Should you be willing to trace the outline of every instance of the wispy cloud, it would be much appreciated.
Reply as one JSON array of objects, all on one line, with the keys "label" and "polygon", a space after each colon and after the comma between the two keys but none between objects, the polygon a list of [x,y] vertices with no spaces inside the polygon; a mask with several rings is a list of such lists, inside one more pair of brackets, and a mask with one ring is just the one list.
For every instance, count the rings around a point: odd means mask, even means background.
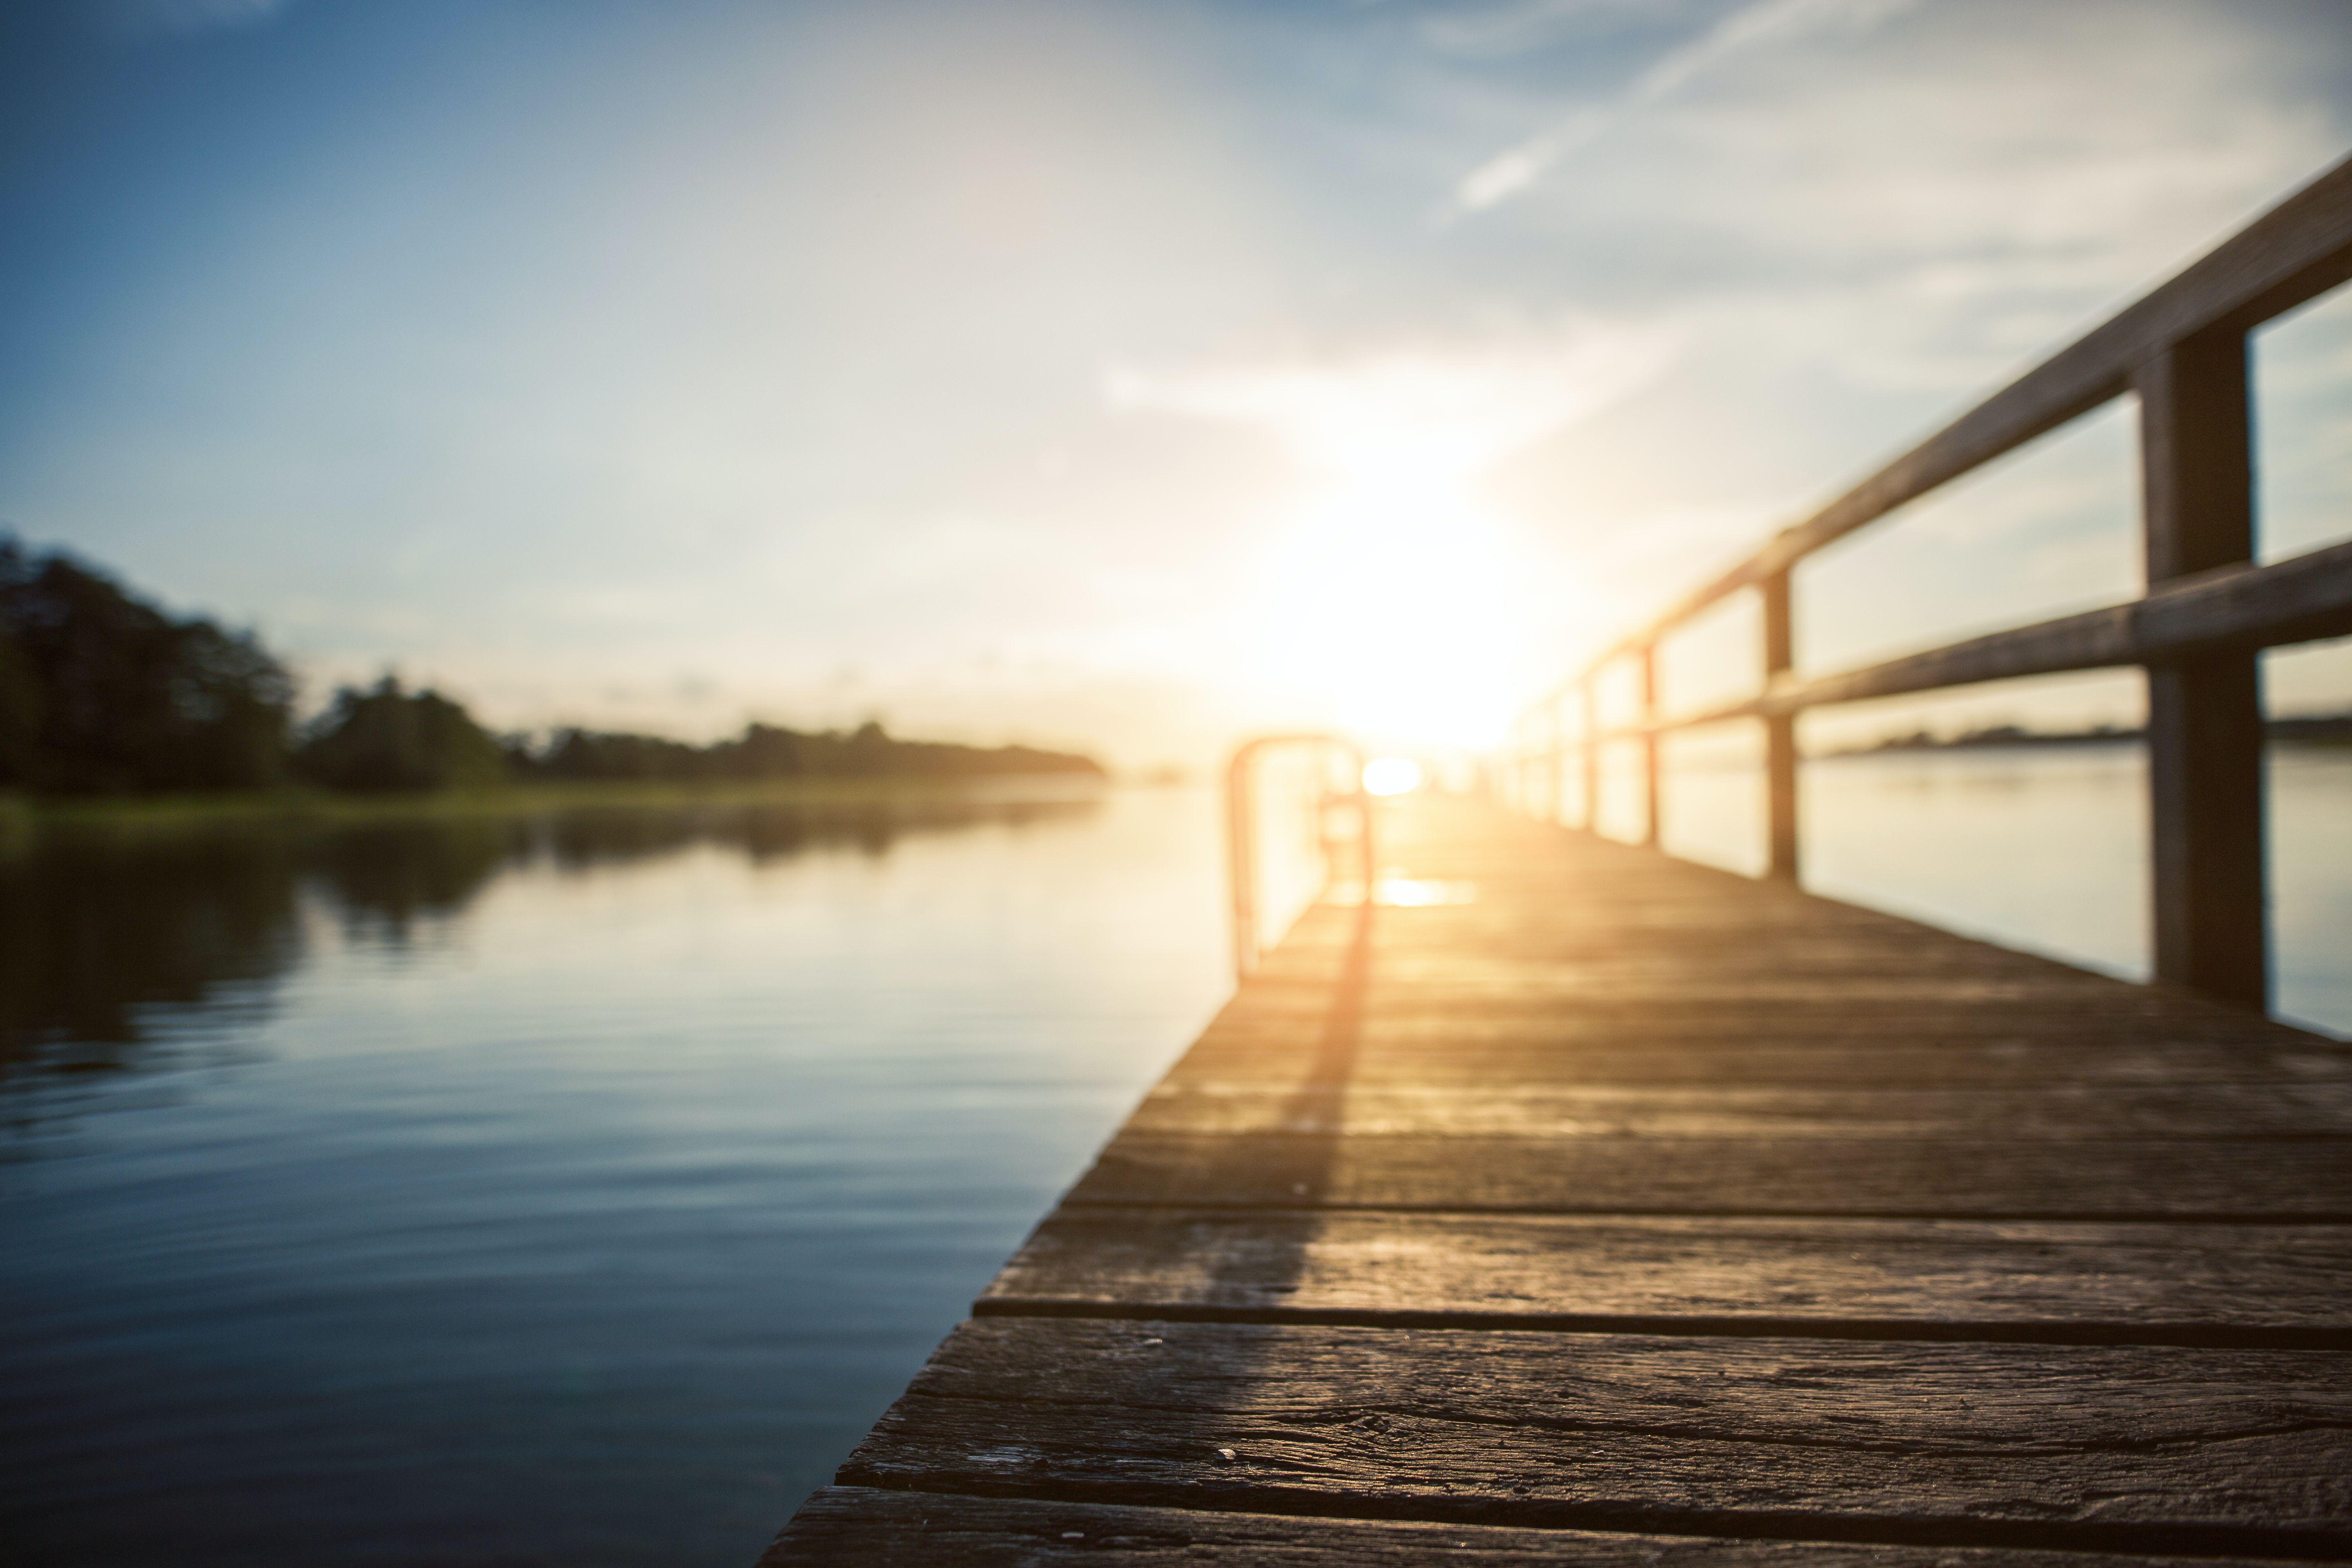
[{"label": "wispy cloud", "polygon": [[1490,207],[1523,191],[1565,157],[1599,139],[1623,119],[1681,90],[1694,80],[1741,55],[1830,32],[1865,32],[1918,4],[1920,0],[1759,0],[1727,16],[1708,31],[1656,60],[1612,100],[1584,110],[1488,159],[1460,180],[1452,197],[1455,215]]},{"label": "wispy cloud", "polygon": [[1576,321],[1544,331],[1523,331],[1499,342],[1456,342],[1322,359],[1268,359],[1169,370],[1115,367],[1105,377],[1105,395],[1113,405],[1260,425],[1281,435],[1304,459],[1319,468],[1347,472],[1371,461],[1384,468],[1403,461],[1465,477],[1593,416],[1665,372],[1680,344],[1676,334],[1647,328]]}]

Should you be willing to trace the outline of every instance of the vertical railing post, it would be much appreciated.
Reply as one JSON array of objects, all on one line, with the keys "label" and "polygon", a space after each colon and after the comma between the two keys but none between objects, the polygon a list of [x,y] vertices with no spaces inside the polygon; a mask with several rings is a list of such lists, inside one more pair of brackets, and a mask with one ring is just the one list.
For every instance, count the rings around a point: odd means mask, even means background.
[{"label": "vertical railing post", "polygon": [[1601,819],[1601,731],[1596,674],[1589,674],[1580,686],[1581,715],[1584,728],[1584,743],[1581,755],[1584,800],[1584,829],[1597,835]]},{"label": "vertical railing post", "polygon": [[1576,718],[1584,727],[1576,752],[1576,771],[1582,774],[1585,797],[1584,832],[1599,832],[1601,822],[1601,721],[1599,709],[1592,705],[1592,675],[1588,674],[1576,684]]},{"label": "vertical railing post", "polygon": [[1379,879],[1379,858],[1376,839],[1375,799],[1364,781],[1365,756],[1352,745],[1343,745],[1340,751],[1352,773],[1354,798],[1359,813],[1360,867],[1366,919],[1375,900]]},{"label": "vertical railing post", "polygon": [[1230,759],[1227,775],[1227,836],[1234,967],[1237,976],[1244,977],[1255,968],[1257,956],[1257,936],[1254,802],[1250,799],[1254,747],[1244,744]]},{"label": "vertical railing post", "polygon": [[[1345,801],[1356,808],[1364,901],[1373,901],[1379,864],[1372,797],[1363,779],[1366,758],[1353,742],[1328,735],[1297,734],[1260,737],[1242,743],[1229,760],[1226,779],[1226,821],[1234,966],[1237,979],[1245,979],[1258,965],[1264,919],[1256,873],[1258,841],[1255,766],[1257,756],[1270,748],[1286,745],[1310,747],[1318,773],[1313,807],[1318,847],[1325,862],[1327,884],[1336,877],[1339,863],[1328,831],[1330,806]],[[1349,769],[1347,788],[1332,791],[1330,766],[1335,757]]]},{"label": "vertical railing post", "polygon": [[1567,764],[1567,735],[1562,696],[1555,694],[1546,703],[1549,722],[1550,746],[1546,808],[1543,814],[1544,820],[1558,825],[1565,823],[1564,796]]},{"label": "vertical railing post", "polygon": [[[1655,847],[1661,842],[1661,816],[1660,737],[1655,729],[1644,729],[1642,739],[1645,798],[1645,823],[1642,845]],[[1643,645],[1638,653],[1640,717],[1644,726],[1654,723],[1658,715],[1656,646],[1653,643]]]},{"label": "vertical railing post", "polygon": [[[1800,878],[1797,759],[1794,713],[1774,713],[1765,717],[1768,844],[1767,876],[1793,882]],[[1784,568],[1763,580],[1761,586],[1763,618],[1763,675],[1766,687],[1794,668],[1790,570]]]},{"label": "vertical railing post", "polygon": [[[2258,660],[2252,652],[2232,652],[2151,664],[2147,670],[2156,977],[2259,1008],[2267,1003],[2263,732]],[[2252,493],[2245,342],[2242,331],[2213,330],[2185,339],[2144,365],[2133,378],[2140,405],[2147,579],[2151,584],[2252,559]]]}]

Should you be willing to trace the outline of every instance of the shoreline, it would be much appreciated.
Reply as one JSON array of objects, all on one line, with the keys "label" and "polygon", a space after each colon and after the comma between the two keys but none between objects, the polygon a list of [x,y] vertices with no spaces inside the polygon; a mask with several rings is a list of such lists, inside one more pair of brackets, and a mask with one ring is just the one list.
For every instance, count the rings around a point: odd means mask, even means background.
[{"label": "shoreline", "polygon": [[[2053,732],[2014,731],[1967,734],[1948,738],[1906,737],[1816,753],[1817,758],[2042,749],[2146,743],[2147,731],[2137,728]],[[2322,718],[2291,718],[2268,721],[2264,726],[2266,744],[2336,748],[2352,746],[2352,720],[2334,715]]]},{"label": "shoreline", "polygon": [[679,809],[792,806],[842,808],[945,804],[1042,805],[1096,801],[1118,786],[1116,780],[1092,775],[1045,773],[950,777],[828,777],[751,781],[582,781],[540,782],[422,794],[348,794],[299,786],[267,791],[48,799],[0,792],[0,853],[52,834],[148,834],[225,827],[328,827],[380,823],[522,816],[581,810]]}]

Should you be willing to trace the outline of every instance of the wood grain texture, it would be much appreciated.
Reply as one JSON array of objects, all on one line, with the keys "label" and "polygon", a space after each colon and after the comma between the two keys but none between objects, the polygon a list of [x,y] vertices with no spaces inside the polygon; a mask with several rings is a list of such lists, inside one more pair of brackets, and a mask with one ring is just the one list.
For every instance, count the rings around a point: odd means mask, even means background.
[{"label": "wood grain texture", "polygon": [[[1634,1030],[1505,1029],[1489,1020],[1382,1021],[1369,1020],[1348,1063],[1348,1082],[1367,1087],[1473,1090],[1509,1082],[1533,1092],[1562,1086],[1665,1086],[2011,1089],[2137,1086],[2195,1089],[2282,1084],[2339,1085],[2352,1076],[2342,1051],[2256,1042],[2237,1046],[2154,1037],[2124,1029],[2062,1031],[2017,1020],[1978,1036],[1926,1027],[1909,1037],[1873,1029],[1792,1035],[1664,1034],[1645,1042]],[[1317,1082],[1318,1039],[1272,1033],[1255,1038],[1205,1040],[1169,1074],[1164,1086],[1306,1088]]]},{"label": "wood grain texture", "polygon": [[2009,1222],[1474,1215],[1064,1208],[1045,1222],[975,1303],[975,1312],[1114,1311],[1133,1317],[1206,1309],[1269,1321],[1308,1315],[1547,1322],[1558,1326],[1868,1336],[2063,1338],[2140,1342],[2262,1342],[2261,1330],[2301,1331],[2268,1342],[2337,1344],[2352,1340],[2352,1227]]},{"label": "wood grain texture", "polygon": [[[1368,1033],[1419,1028],[1475,1037],[1482,1031],[1599,1035],[1651,1032],[1668,1041],[1688,1032],[1717,1033],[1727,1040],[1864,1037],[1904,1042],[1993,1034],[2074,1033],[2109,1038],[2153,1036],[2169,1040],[2322,1045],[2315,1037],[2247,1012],[2231,1019],[2184,1016],[2156,1005],[2155,996],[2105,997],[2092,990],[2059,993],[1980,984],[1936,987],[1946,994],[1932,1002],[1862,984],[1842,1001],[1835,979],[1747,988],[1724,981],[1685,986],[1662,974],[1621,986],[1601,984],[1600,976],[1563,976],[1520,984],[1408,987],[1391,984],[1368,987],[1364,1000],[1379,1004],[1364,1024]],[[1291,995],[1262,992],[1220,1015],[1206,1039],[1217,1043],[1247,1028],[1272,1034],[1314,1029],[1328,1016],[1334,998],[1329,988],[1298,988]]]},{"label": "wood grain texture", "polygon": [[1122,1132],[1069,1194],[1070,1205],[1301,1205],[1410,1210],[1652,1214],[1793,1214],[1895,1216],[2352,1220],[2352,1144],[2343,1141],[2115,1140],[2080,1142],[1826,1139],[1317,1137],[1283,1134],[1188,1135]]},{"label": "wood grain texture", "polygon": [[758,1568],[818,1562],[885,1568],[1055,1568],[1061,1564],[1129,1564],[1147,1568],[1212,1562],[1235,1568],[1409,1568],[1435,1561],[1465,1568],[1532,1568],[1536,1564],[1590,1564],[1596,1568],[2232,1568],[2233,1560],[2103,1556],[1993,1549],[1901,1547],[1820,1542],[1748,1541],[1369,1520],[1327,1519],[1195,1509],[1155,1508],[834,1487],[816,1492],[759,1563]]},{"label": "wood grain texture", "polygon": [[1384,874],[1448,879],[1469,900],[1416,908],[1313,908],[1142,1104],[887,1416],[780,1546],[793,1561],[1053,1562],[1081,1550],[1147,1562],[1219,1552],[1246,1562],[1402,1562],[1466,1526],[1494,1560],[1649,1560],[1656,1539],[1696,1563],[1790,1551],[1903,1562],[1906,1549],[2005,1562],[2045,1552],[2352,1559],[2352,1048],[2173,988],[2136,985],[1451,800],[1383,807]]},{"label": "wood grain texture", "polygon": [[1127,1124],[1136,1133],[1264,1133],[1600,1138],[1790,1138],[2084,1140],[2171,1138],[2311,1138],[2352,1136],[2352,1081],[2016,1089],[1741,1085],[1625,1086],[1371,1082],[1263,1084],[1184,1076],[1168,1079],[1141,1102]]},{"label": "wood grain texture", "polygon": [[1455,1521],[1895,1542],[2312,1555],[2352,1551],[2352,1369],[2345,1353],[1404,1331],[1360,1328],[984,1319],[961,1326],[841,1469],[842,1484],[1101,1501],[1419,1517]]},{"label": "wood grain texture", "polygon": [[[1507,988],[1470,996],[1391,985],[1381,989],[1381,1011],[1366,1020],[1366,1031],[1437,1030],[1467,1037],[1504,1030],[1541,1037],[1549,1030],[1570,1037],[1648,1030],[1660,1039],[1706,1032],[1732,1040],[1868,1036],[1925,1040],[1997,1034],[2094,1032],[2105,1037],[2158,1035],[2168,1040],[2286,1044],[2304,1033],[2244,1012],[2227,1018],[2186,1016],[2160,1005],[2154,994],[2103,999],[2095,994],[2021,996],[1979,994],[1931,1009],[1908,997],[1855,995],[1841,1000],[1832,984],[1821,984],[1810,991],[1777,995],[1767,1009],[1739,991],[1703,997],[1670,985],[1647,985],[1648,995],[1612,996],[1588,984],[1580,994],[1513,995]],[[1276,1034],[1314,1026],[1328,1015],[1333,998],[1329,987],[1297,987],[1287,995],[1269,988],[1221,1013],[1203,1039],[1215,1043],[1248,1030]]]},{"label": "wood grain texture", "polygon": [[[2268,1003],[2263,760],[2265,742],[2258,665],[2251,649],[2169,651],[2148,661],[2147,759],[2150,818],[2154,973],[2260,1011]],[[2219,572],[2221,584],[2245,583],[2265,569],[2254,567],[2253,484],[2247,346],[2243,331],[2225,329],[2193,335],[2148,358],[2133,377],[2140,412],[2144,557],[2151,587]],[[2339,548],[2336,586],[2343,611],[2352,615],[2352,549]]]}]

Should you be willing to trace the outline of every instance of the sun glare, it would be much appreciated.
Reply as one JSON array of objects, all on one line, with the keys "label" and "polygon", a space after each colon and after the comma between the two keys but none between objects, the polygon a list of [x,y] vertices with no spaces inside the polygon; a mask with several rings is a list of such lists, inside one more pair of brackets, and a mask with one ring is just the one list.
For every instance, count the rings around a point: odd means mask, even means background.
[{"label": "sun glare", "polygon": [[1591,608],[1577,582],[1481,501],[1478,485],[1498,464],[1605,408],[1672,361],[1675,341],[1665,336],[1570,321],[1512,334],[1508,342],[1400,353],[1339,364],[1293,361],[1166,372],[1122,365],[1108,374],[1105,391],[1114,405],[1247,422],[1277,431],[1319,483],[1272,530],[1244,616],[1240,674],[1286,722],[1340,728],[1385,744],[1484,749],[1497,742],[1531,684],[1549,675],[1561,640],[1557,630]]},{"label": "sun glare", "polygon": [[1409,793],[1420,785],[1423,776],[1421,767],[1411,759],[1385,757],[1368,762],[1362,771],[1362,784],[1365,791],[1374,795],[1386,796]]},{"label": "sun glare", "polygon": [[1530,606],[1527,600],[1535,568],[1470,492],[1477,466],[1475,445],[1442,428],[1419,440],[1411,429],[1380,422],[1362,431],[1360,441],[1323,445],[1331,470],[1327,488],[1296,520],[1276,553],[1268,609],[1272,674],[1281,685],[1316,700],[1338,725],[1361,732],[1409,741],[1475,746],[1494,742],[1512,706]]}]

